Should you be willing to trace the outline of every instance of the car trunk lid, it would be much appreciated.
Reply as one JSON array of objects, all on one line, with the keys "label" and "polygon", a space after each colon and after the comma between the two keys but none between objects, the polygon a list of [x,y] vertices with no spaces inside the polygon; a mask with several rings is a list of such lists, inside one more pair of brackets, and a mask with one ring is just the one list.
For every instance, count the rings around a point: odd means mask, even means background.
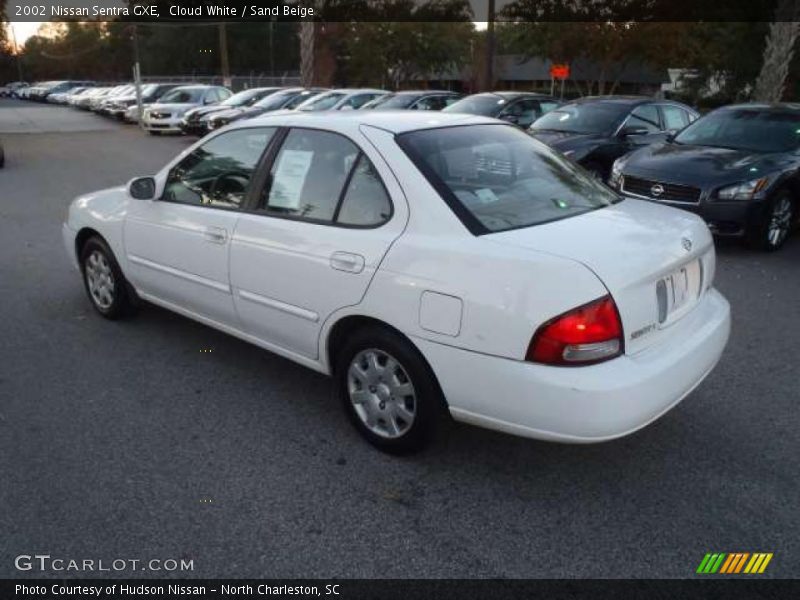
[{"label": "car trunk lid", "polygon": [[656,343],[666,330],[689,312],[698,302],[708,285],[714,269],[713,242],[709,230],[702,220],[689,213],[643,201],[630,199],[573,217],[534,226],[485,235],[486,240],[548,253],[580,262],[595,273],[612,295],[619,311],[623,326],[626,354],[634,354]]}]

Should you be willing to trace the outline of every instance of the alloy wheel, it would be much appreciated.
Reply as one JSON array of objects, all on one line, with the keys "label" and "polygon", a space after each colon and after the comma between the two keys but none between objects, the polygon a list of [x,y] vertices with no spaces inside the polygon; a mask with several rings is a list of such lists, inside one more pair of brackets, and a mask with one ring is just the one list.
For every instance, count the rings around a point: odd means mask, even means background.
[{"label": "alloy wheel", "polygon": [[770,246],[775,247],[779,246],[787,236],[789,232],[791,224],[792,206],[790,198],[784,195],[778,198],[773,205],[767,232],[767,240]]}]

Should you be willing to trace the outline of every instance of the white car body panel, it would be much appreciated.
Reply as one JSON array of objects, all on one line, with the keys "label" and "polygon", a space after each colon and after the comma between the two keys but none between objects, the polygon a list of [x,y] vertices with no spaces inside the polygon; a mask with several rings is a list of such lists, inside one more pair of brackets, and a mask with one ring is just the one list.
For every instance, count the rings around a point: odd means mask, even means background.
[{"label": "white car body panel", "polygon": [[[718,361],[729,336],[730,310],[723,296],[706,285],[696,303],[679,319],[633,340],[630,333],[653,320],[655,280],[688,261],[701,258],[707,273],[713,274],[715,258],[710,234],[700,219],[681,211],[631,200],[559,221],[496,234],[472,236],[395,142],[395,133],[444,125],[497,123],[490,118],[432,113],[366,111],[341,113],[273,113],[216,130],[212,137],[237,128],[265,126],[310,127],[339,133],[353,140],[375,165],[391,197],[395,212],[387,223],[374,229],[349,229],[263,215],[154,201],[133,200],[122,187],[79,197],[72,205],[64,232],[66,248],[75,258],[75,237],[85,227],[99,232],[108,242],[128,279],[142,297],[325,373],[332,372],[327,343],[334,325],[350,315],[378,319],[406,335],[431,365],[456,419],[524,436],[571,442],[601,441],[628,434],[659,417],[697,386]],[[523,361],[535,329],[553,317],[610,293],[618,304],[625,335],[625,354],[598,365],[557,368]],[[209,137],[188,148],[155,176],[159,198],[170,168]],[[681,239],[691,239],[689,252]]]}]

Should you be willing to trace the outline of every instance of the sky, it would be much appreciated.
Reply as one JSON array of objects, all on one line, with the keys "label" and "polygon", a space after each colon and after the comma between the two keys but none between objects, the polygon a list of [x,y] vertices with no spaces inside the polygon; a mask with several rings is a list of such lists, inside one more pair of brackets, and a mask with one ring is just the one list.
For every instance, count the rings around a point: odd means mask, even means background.
[{"label": "sky", "polygon": [[[8,28],[13,30],[16,36],[17,43],[21,48],[24,44],[25,40],[34,35],[39,27],[44,22],[15,22],[8,24]],[[13,42],[13,37],[11,37],[11,38]]]}]

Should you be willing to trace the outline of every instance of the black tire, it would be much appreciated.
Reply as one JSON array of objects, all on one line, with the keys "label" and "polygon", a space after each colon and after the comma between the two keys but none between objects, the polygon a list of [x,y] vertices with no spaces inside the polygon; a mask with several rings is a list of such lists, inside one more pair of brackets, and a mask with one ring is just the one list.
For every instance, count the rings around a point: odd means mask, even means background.
[{"label": "black tire", "polygon": [[[790,234],[796,215],[797,203],[788,189],[783,189],[778,191],[764,203],[763,209],[755,220],[749,226],[747,232],[747,242],[751,248],[767,252],[774,252],[781,248]],[[781,223],[781,230],[777,235],[775,229],[776,223]],[[788,204],[788,213],[785,211]]]},{"label": "black tire", "polygon": [[[125,278],[111,250],[105,241],[96,235],[86,241],[80,251],[80,265],[85,289],[91,303],[98,313],[107,319],[114,320],[133,314],[138,303],[133,290]],[[109,271],[108,279],[104,279],[104,289],[108,294],[102,294],[96,290],[92,291],[91,274],[95,270],[95,278],[100,277],[103,267],[99,267],[104,259]]]},{"label": "black tire", "polygon": [[[372,326],[358,330],[347,339],[335,358],[334,378],[337,394],[350,419],[364,438],[380,450],[393,454],[405,454],[422,450],[441,428],[446,412],[446,405],[438,384],[427,362],[413,345],[401,335],[387,328]],[[350,387],[366,385],[351,375],[350,368],[355,359],[374,350],[383,353],[398,364],[400,370],[394,370],[393,381],[403,383],[410,382],[414,393],[401,399],[392,395],[388,400],[384,394],[381,405],[381,393],[390,394],[388,380],[373,381],[380,390],[364,389],[370,399],[359,406],[364,406],[372,400],[372,408],[378,416],[374,427],[385,429],[384,435],[377,433],[366,424],[364,417],[360,416],[355,403],[351,400]],[[405,423],[405,430],[395,437],[389,437],[389,427],[380,422],[389,423],[387,416],[397,428],[403,427],[403,416],[395,414],[395,409],[401,402],[406,411],[413,407],[413,418],[410,424]],[[353,392],[358,394],[363,389],[358,389]]]}]

